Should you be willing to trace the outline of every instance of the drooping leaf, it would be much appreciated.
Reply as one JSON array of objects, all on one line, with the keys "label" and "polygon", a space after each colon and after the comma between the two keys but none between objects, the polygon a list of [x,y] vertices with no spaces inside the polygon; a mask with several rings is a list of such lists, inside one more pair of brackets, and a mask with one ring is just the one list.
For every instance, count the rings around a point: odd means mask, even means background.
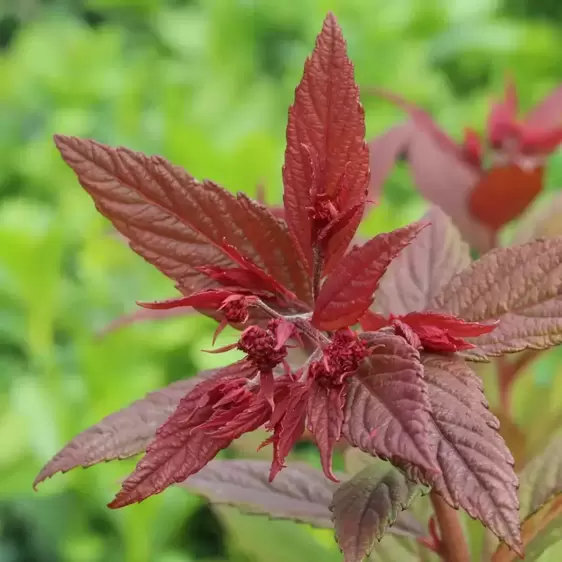
[{"label": "drooping leaf", "polygon": [[484,321],[498,318],[509,312],[517,312],[546,302],[562,294],[562,237],[537,240],[524,244],[490,251],[454,278],[433,300],[431,304],[432,309],[455,315],[470,321]]},{"label": "drooping leaf", "polygon": [[472,517],[478,519],[516,552],[521,552],[521,542],[519,524],[519,503],[517,495],[518,479],[513,469],[513,458],[498,431],[499,423],[496,417],[490,412],[482,390],[482,383],[462,359],[451,356],[425,355],[423,359],[425,380],[427,384],[433,420],[429,438],[434,442],[440,474],[425,474],[426,481],[454,508],[462,508]]},{"label": "drooping leaf", "polygon": [[347,397],[343,435],[351,444],[368,453],[396,462],[409,462],[424,467],[430,471],[439,471],[427,435],[431,425],[430,409],[426,386],[423,377],[423,368],[419,360],[419,353],[401,337],[378,332],[373,334],[367,334],[373,347],[372,352],[350,383]]},{"label": "drooping leaf", "polygon": [[388,463],[378,463],[366,467],[338,488],[334,495],[331,507],[333,513],[336,538],[347,562],[360,562],[371,553],[376,540],[380,540],[387,530],[396,520],[400,512],[407,508],[420,491],[420,486],[410,480]]},{"label": "drooping leaf", "polygon": [[374,294],[380,280],[386,269],[392,261],[428,224],[421,222],[417,222],[391,232],[378,235],[362,246],[355,246],[339,263],[324,283],[317,298],[312,318],[312,322],[317,328],[327,330],[334,330],[355,324],[373,302]]},{"label": "drooping leaf", "polygon": [[176,282],[178,289],[185,294],[216,286],[210,278],[197,269],[202,266],[230,267],[234,264],[222,246],[226,241],[306,302],[309,298],[309,285],[303,265],[295,254],[284,223],[272,215],[264,206],[250,202],[245,196],[236,197],[210,181],[198,182],[180,167],[175,166],[158,156],[149,156],[123,148],[113,148],[94,141],[58,135],[54,139],[66,163],[74,170],[81,184],[93,198],[97,208],[128,239],[132,249]]},{"label": "drooping leaf", "polygon": [[[365,133],[364,112],[359,102],[359,90],[355,83],[353,67],[346,53],[346,44],[336,18],[330,13],[326,18],[312,54],[306,61],[302,80],[296,90],[294,104],[290,107],[287,131],[287,145],[283,170],[285,217],[290,230],[310,269],[312,262],[311,220],[311,188],[333,197],[343,181],[345,186],[340,211],[344,212],[365,203],[369,173],[369,152],[364,140]],[[329,258],[334,259],[344,252],[358,225],[358,220],[353,220],[346,226],[344,236],[340,235],[329,249]]]},{"label": "drooping leaf", "polygon": [[[155,438],[147,447],[145,456],[138,463],[134,471],[122,484],[121,489],[108,506],[114,510],[141,501],[164,490],[173,484],[181,482],[198,471],[214,458],[219,451],[229,446],[233,441],[244,433],[258,428],[267,421],[269,414],[269,406],[265,400],[259,400],[251,404],[242,404],[238,411],[235,403],[231,403],[229,411],[220,413],[215,422],[221,429],[213,426],[205,429],[198,427],[210,422],[215,405],[209,397],[207,387],[198,393],[198,388],[182,398],[173,414],[158,428]],[[243,365],[237,374],[232,366],[224,368],[225,376],[235,378],[246,377]]]},{"label": "drooping leaf", "polygon": [[137,309],[113,320],[98,332],[98,336],[102,337],[110,333],[130,325],[147,321],[163,320],[180,316],[184,316],[188,317],[193,315],[193,309],[177,309],[159,310]]},{"label": "drooping leaf", "polygon": [[439,207],[434,206],[426,213],[421,222],[429,224],[390,264],[384,274],[376,291],[374,309],[387,316],[391,314],[402,315],[411,312],[424,310],[431,301],[453,277],[468,266],[471,261],[468,246],[462,240],[460,234],[451,221]]},{"label": "drooping leaf", "polygon": [[246,512],[264,514],[273,518],[288,519],[304,522],[323,528],[332,528],[331,514],[329,507],[337,485],[324,477],[321,472],[307,465],[295,463],[281,471],[273,481],[269,481],[271,463],[266,461],[252,460],[215,460],[179,485],[195,493],[204,495],[213,503],[233,505]]},{"label": "drooping leaf", "polygon": [[[204,371],[197,376],[190,379],[178,381],[165,388],[152,392],[125,408],[106,417],[98,423],[83,431],[73,439],[46,464],[40,472],[34,482],[34,487],[58,472],[66,472],[79,466],[86,468],[99,463],[117,459],[125,459],[144,451],[155,435],[157,430],[176,409],[181,399],[198,384],[208,379],[213,380],[217,376],[224,374],[224,370],[216,370]],[[194,397],[193,408],[197,401]]]},{"label": "drooping leaf", "polygon": [[370,166],[371,172],[369,188],[369,203],[372,204],[377,202],[381,194],[384,183],[392,169],[400,157],[406,152],[408,144],[414,130],[412,123],[409,121],[393,127],[376,137],[368,143],[370,154]]},{"label": "drooping leaf", "polygon": [[334,480],[338,479],[332,473],[332,458],[335,445],[340,440],[344,418],[343,412],[345,401],[345,394],[342,388],[331,388],[316,382],[311,387],[307,405],[307,427],[312,434],[320,452],[320,457],[324,473]]}]

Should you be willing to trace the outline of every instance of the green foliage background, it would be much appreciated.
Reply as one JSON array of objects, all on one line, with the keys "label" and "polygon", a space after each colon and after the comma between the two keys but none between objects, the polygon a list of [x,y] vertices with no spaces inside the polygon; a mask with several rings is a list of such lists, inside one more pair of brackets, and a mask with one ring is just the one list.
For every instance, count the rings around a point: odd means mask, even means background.
[{"label": "green foliage background", "polygon": [[[172,296],[173,286],[117,240],[53,148],[52,133],[74,134],[165,156],[200,178],[209,177],[230,189],[255,193],[256,184],[265,182],[269,202],[280,202],[286,111],[326,11],[333,10],[343,26],[360,85],[384,85],[427,107],[452,133],[459,134],[466,123],[481,129],[492,93],[500,93],[505,69],[513,70],[525,108],[561,81],[562,5],[556,0],[67,0],[5,0],[0,5],[0,562],[179,562],[340,560],[330,532],[208,509],[203,501],[175,488],[140,505],[113,512],[104,507],[134,462],[111,464],[56,477],[34,495],[30,484],[42,464],[77,432],[151,390],[228,359],[199,353],[209,343],[213,322],[192,318],[134,325],[100,339],[95,334],[114,318],[135,308],[134,301]],[[424,206],[413,191],[406,172],[398,169],[386,186],[384,198],[368,223],[369,230],[387,230],[419,216]],[[379,133],[402,116],[380,100],[364,96],[369,135]],[[541,385],[553,411],[559,406],[548,392],[558,361],[538,364],[536,377],[527,377],[525,385]],[[562,185],[562,158],[554,156],[549,173],[549,189]],[[517,412],[521,421],[534,413],[528,403]]]}]

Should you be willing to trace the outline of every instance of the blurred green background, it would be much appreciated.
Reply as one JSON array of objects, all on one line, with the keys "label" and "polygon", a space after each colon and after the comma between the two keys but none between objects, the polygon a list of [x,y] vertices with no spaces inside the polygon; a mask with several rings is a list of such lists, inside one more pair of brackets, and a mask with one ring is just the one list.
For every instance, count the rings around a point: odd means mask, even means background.
[{"label": "blurred green background", "polygon": [[[185,562],[196,561],[274,562],[340,559],[330,532],[210,510],[203,501],[175,488],[140,505],[113,512],[104,507],[135,461],[100,466],[55,477],[34,494],[30,485],[42,464],[77,432],[153,389],[229,359],[199,353],[208,346],[214,323],[197,317],[135,324],[101,338],[95,335],[113,319],[136,308],[133,301],[172,297],[172,285],[117,240],[53,148],[52,133],[72,134],[163,155],[200,178],[209,177],[230,189],[254,193],[257,183],[265,183],[268,202],[280,202],[285,119],[303,64],[327,11],[332,9],[343,26],[360,85],[383,85],[427,107],[448,130],[458,135],[466,123],[481,129],[492,93],[501,93],[505,68],[514,72],[525,108],[562,80],[562,2],[556,0],[5,0],[0,1],[0,562]],[[382,203],[369,220],[369,230],[386,230],[418,217],[424,208],[403,169],[397,169],[387,184]],[[379,133],[402,116],[384,102],[364,96],[369,135]],[[554,156],[549,169],[549,190],[562,185],[562,158]],[[549,362],[545,381],[558,363]]]}]

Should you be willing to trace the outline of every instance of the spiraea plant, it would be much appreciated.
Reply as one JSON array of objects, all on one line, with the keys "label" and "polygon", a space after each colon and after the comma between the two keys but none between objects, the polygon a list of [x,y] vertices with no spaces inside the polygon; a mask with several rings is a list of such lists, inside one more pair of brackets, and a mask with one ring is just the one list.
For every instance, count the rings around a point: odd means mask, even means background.
[{"label": "spiraea plant", "polygon": [[[216,339],[227,324],[240,330],[239,341],[210,351],[241,350],[244,359],[154,392],[82,432],[53,457],[36,477],[35,485],[59,472],[145,453],[108,507],[116,509],[140,502],[176,483],[221,502],[277,517],[290,518],[325,527],[332,526],[346,562],[357,562],[369,555],[386,532],[413,537],[415,546],[451,562],[470,559],[456,509],[462,508],[502,540],[496,560],[522,555],[527,535],[521,536],[518,485],[512,456],[498,431],[500,423],[488,408],[480,378],[472,371],[470,363],[529,348],[554,346],[559,341],[556,330],[562,320],[557,304],[562,294],[562,238],[541,239],[491,252],[472,264],[467,248],[448,218],[436,207],[418,222],[354,245],[353,240],[367,204],[370,173],[363,111],[343,35],[333,14],[327,15],[289,110],[283,180],[284,218],[243,194],[233,195],[211,181],[199,181],[164,159],[73,137],[56,136],[56,146],[100,211],[129,242],[132,249],[174,281],[181,297],[141,306],[153,309],[192,309],[217,319]],[[241,435],[262,428],[269,433],[262,446],[271,448],[272,462],[213,459]],[[285,461],[289,451],[306,430],[318,447],[323,472]],[[429,494],[434,511],[428,532],[406,509],[420,493]],[[346,455],[363,454],[362,469],[352,462],[345,476],[332,469],[333,448],[346,442]],[[555,495],[554,486],[533,499],[531,511],[536,512]]]}]

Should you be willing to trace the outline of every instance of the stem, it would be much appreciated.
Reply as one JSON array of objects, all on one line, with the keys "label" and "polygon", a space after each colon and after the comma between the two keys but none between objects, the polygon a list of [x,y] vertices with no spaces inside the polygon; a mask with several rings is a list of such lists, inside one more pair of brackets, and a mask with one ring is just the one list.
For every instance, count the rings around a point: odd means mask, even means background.
[{"label": "stem", "polygon": [[506,417],[510,417],[510,413],[511,391],[513,383],[520,371],[527,367],[529,363],[537,357],[537,351],[528,350],[519,355],[514,361],[510,361],[504,356],[498,358],[496,364],[498,376],[498,380],[500,399],[500,404],[503,412]]},{"label": "stem", "polygon": [[444,562],[470,562],[471,559],[466,540],[459,520],[457,511],[448,505],[443,498],[434,491],[431,491],[430,496],[440,532],[440,553],[441,557]]}]

